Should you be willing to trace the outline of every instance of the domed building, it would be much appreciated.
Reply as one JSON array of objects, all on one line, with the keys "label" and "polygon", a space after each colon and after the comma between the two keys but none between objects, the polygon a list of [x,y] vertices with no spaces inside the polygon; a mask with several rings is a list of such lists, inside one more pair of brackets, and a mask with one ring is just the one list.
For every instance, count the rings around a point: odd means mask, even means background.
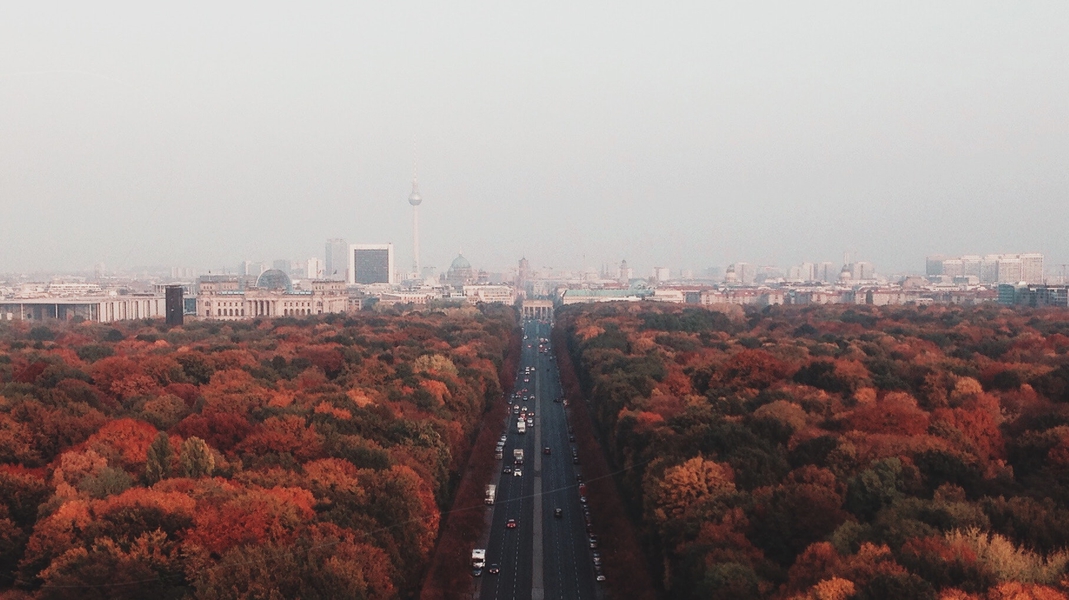
[{"label": "domed building", "polygon": [[475,273],[469,261],[460,253],[452,262],[446,274],[446,282],[453,286],[461,286],[470,284],[475,282],[476,278]]},{"label": "domed building", "polygon": [[735,265],[729,265],[725,274],[725,283],[729,285],[738,285],[738,276],[735,269]]},{"label": "domed building", "polygon": [[851,281],[853,275],[851,271],[850,264],[844,264],[844,265],[840,272],[839,277],[839,281],[843,283],[847,283]]},{"label": "domed building", "polygon": [[269,269],[261,274],[257,279],[255,288],[269,290],[281,290],[292,294],[293,286],[290,277],[283,271],[276,269]]}]

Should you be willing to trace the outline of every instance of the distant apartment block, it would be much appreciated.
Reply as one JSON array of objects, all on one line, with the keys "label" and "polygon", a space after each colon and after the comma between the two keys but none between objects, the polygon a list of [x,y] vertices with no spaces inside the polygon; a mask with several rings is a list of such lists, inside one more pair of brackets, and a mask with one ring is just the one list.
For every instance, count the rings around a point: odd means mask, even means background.
[{"label": "distant apartment block", "polygon": [[1028,284],[1041,284],[1044,280],[1044,255],[1037,253],[1015,254],[968,255],[957,257],[948,257],[941,255],[928,256],[926,260],[926,274],[930,277],[942,277],[952,280],[968,280],[974,276],[977,283],[986,284],[1004,283],[1011,284],[1023,283]]}]

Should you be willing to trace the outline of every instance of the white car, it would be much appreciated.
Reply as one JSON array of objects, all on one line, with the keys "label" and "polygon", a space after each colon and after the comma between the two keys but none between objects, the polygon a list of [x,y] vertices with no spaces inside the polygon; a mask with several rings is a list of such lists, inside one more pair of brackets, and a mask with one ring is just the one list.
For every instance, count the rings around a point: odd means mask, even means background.
[{"label": "white car", "polygon": [[522,475],[522,469],[520,468],[515,468],[513,471],[513,475],[516,477],[521,477]]}]

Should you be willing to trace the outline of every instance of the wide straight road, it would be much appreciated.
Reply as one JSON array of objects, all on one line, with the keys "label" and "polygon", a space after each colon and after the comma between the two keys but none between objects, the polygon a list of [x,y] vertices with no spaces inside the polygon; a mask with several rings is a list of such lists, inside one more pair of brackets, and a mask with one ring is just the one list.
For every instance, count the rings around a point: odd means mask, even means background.
[{"label": "wide straight road", "polygon": [[[503,460],[499,462],[500,475],[487,550],[486,564],[499,566],[500,574],[484,572],[480,596],[484,600],[535,600],[596,599],[602,597],[596,581],[584,510],[578,487],[582,464],[575,464],[565,408],[559,400],[562,392],[559,376],[549,343],[550,324],[528,319],[523,325],[525,338],[515,388],[517,393],[512,401],[520,411],[533,412],[533,426],[521,435],[517,429],[518,413],[510,412]],[[505,466],[514,469],[513,450],[517,448],[523,448],[524,458],[520,476],[503,472]],[[507,528],[508,520],[515,520],[516,528]]]}]

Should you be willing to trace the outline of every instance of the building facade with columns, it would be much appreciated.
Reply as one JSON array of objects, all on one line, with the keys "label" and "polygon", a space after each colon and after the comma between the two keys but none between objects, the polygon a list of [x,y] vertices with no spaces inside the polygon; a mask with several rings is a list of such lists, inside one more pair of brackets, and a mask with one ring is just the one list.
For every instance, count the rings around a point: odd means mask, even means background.
[{"label": "building facade with columns", "polygon": [[312,280],[309,290],[294,290],[289,286],[242,287],[231,282],[202,280],[199,287],[196,303],[197,318],[219,320],[240,320],[260,317],[305,316],[348,312],[349,298],[344,282],[331,280]]},{"label": "building facade with columns", "polygon": [[109,322],[126,320],[163,318],[165,314],[165,299],[163,295],[151,294],[124,295],[88,297],[49,297],[0,300],[0,320],[20,320],[31,321],[83,319],[96,322]]}]

